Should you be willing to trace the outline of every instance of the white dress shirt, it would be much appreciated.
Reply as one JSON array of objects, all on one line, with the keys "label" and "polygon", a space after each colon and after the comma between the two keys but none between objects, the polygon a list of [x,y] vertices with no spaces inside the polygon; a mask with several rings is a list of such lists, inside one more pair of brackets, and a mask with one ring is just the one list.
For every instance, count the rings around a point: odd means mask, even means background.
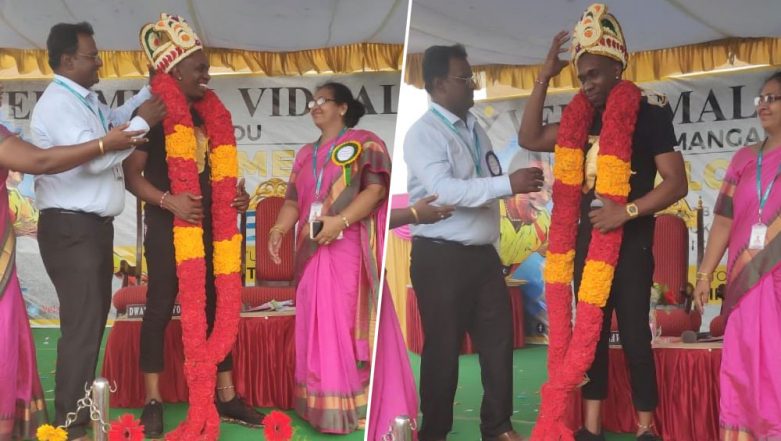
[{"label": "white dress shirt", "polygon": [[[431,103],[432,108],[414,123],[406,135],[403,148],[405,161],[408,167],[408,189],[410,204],[428,195],[438,194],[435,205],[452,205],[456,207],[451,217],[433,224],[412,225],[412,235],[458,242],[467,245],[483,245],[495,243],[499,237],[499,212],[498,199],[513,194],[508,175],[490,176],[486,155],[492,148],[490,139],[472,114],[468,113],[466,122],[437,103]],[[473,152],[477,152],[480,168],[479,172],[473,158]]]},{"label": "white dress shirt", "polygon": [[[111,126],[117,126],[128,122],[136,108],[152,96],[147,86],[120,107],[113,110],[98,100],[97,94],[60,75],[54,75],[55,80],[49,84],[33,110],[30,126],[34,143],[41,148],[80,144],[104,136]],[[133,148],[120,151],[108,152],[82,165],[58,174],[35,176],[36,203],[39,209],[56,208],[92,213],[102,216],[117,216],[123,211],[125,190],[122,161],[132,153]],[[150,130],[143,118],[136,116],[130,122],[129,130]]]}]

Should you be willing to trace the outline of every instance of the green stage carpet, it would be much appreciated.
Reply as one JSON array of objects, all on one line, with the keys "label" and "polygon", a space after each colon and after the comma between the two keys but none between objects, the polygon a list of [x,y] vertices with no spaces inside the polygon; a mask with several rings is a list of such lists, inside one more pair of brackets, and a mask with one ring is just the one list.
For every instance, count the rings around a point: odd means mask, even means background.
[{"label": "green stage carpet", "polygon": [[[59,335],[59,328],[35,328],[33,332],[37,350],[38,366],[44,391],[50,419],[54,418],[54,407],[53,403],[54,391],[54,373],[56,358],[56,346]],[[347,435],[326,435],[318,433],[302,420],[292,410],[285,412],[292,417],[294,430],[294,440],[364,441],[364,432],[360,431]],[[220,430],[220,440],[255,440],[259,441],[265,439],[262,429],[252,429],[233,424],[222,423]],[[172,430],[186,417],[187,404],[165,404],[164,411],[165,426],[166,430]],[[139,417],[142,409],[135,409],[113,408],[111,412],[111,417],[116,418],[125,413],[131,413]],[[98,372],[100,372],[103,358],[103,348],[105,348],[105,335],[99,360]],[[267,414],[271,409],[259,409]],[[111,329],[107,328],[106,336]]]},{"label": "green stage carpet", "polygon": [[[530,434],[539,409],[540,396],[539,390],[546,377],[547,346],[533,345],[515,351],[513,364],[514,374],[513,413],[512,422],[516,431],[525,436]],[[460,359],[459,374],[459,383],[455,398],[453,431],[448,437],[448,441],[479,441],[480,404],[483,392],[480,377],[478,359],[477,355],[462,355]],[[607,441],[634,441],[636,437],[629,435],[607,434]],[[412,366],[417,376],[421,357],[411,353]]]},{"label": "green stage carpet", "polygon": [[[515,430],[524,435],[529,435],[539,408],[539,389],[546,376],[546,346],[530,346],[514,352],[514,413],[512,419]],[[480,441],[479,424],[480,403],[482,394],[477,356],[473,355],[465,355],[460,358],[460,379],[456,397],[453,430],[448,438],[449,441]],[[48,408],[49,416],[53,418],[54,373],[56,357],[56,345],[59,332],[58,328],[37,328],[32,330],[36,343],[39,370]],[[294,439],[303,440],[360,441],[364,436],[363,431],[343,436],[320,434],[313,430],[291,411],[285,412],[292,417],[295,430]],[[222,423],[220,440],[264,440],[262,429],[251,429],[231,424]],[[186,416],[186,404],[165,404],[165,427],[171,430]],[[127,412],[140,416],[141,409],[126,409],[114,408],[111,415],[115,418]],[[632,441],[635,437],[628,435],[608,434],[607,439],[611,441]],[[417,375],[420,360],[417,355],[411,354],[412,366]],[[265,413],[271,409],[262,409]],[[101,352],[100,361],[104,357]]]}]

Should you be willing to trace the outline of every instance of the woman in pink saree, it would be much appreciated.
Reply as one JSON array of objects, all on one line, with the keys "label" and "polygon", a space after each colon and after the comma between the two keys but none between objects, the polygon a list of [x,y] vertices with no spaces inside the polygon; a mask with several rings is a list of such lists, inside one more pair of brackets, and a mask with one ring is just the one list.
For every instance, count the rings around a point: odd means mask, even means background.
[{"label": "woman in pink saree", "polygon": [[390,180],[390,158],[382,140],[371,132],[353,128],[365,111],[346,86],[339,83],[327,83],[317,89],[309,106],[313,121],[322,132],[318,141],[304,146],[297,152],[288,186],[286,200],[270,233],[268,248],[273,261],[278,263],[281,238],[297,224],[296,257],[296,355],[294,408],[298,414],[320,432],[342,434],[356,431],[365,418],[370,367],[370,344],[380,291],[379,283],[387,210],[387,196]]},{"label": "woman in pink saree", "polygon": [[781,71],[766,80],[756,101],[758,117],[767,136],[763,142],[740,149],[731,160],[714,210],[715,215],[706,250],[697,278],[695,300],[699,309],[707,302],[712,274],[724,254],[728,250],[727,270],[728,274],[723,314],[728,314],[724,339],[720,381],[720,410],[721,440],[726,441],[781,441],[781,233],[781,185],[778,178],[781,173]]},{"label": "woman in pink saree", "polygon": [[[384,441],[391,432],[395,417],[407,416],[413,424],[413,438],[417,439],[415,429],[417,425],[418,405],[417,389],[409,358],[389,287],[386,281],[382,295],[376,354],[372,379],[372,389],[369,421],[367,431],[367,441]],[[425,224],[434,223],[450,217],[454,207],[450,206],[438,206],[430,205],[438,196],[432,195],[419,200],[412,206],[405,208],[392,208],[388,228],[393,229],[409,224]]]},{"label": "woman in pink saree", "polygon": [[[15,259],[15,236],[10,216],[7,191],[4,184],[0,193],[0,246],[2,250],[0,254],[0,441],[6,441],[33,438],[37,428],[47,421],[46,406],[38,373],[34,343],[22,294],[16,272]],[[5,183],[9,170],[33,174],[60,173],[97,157],[104,152],[129,148],[140,141],[131,141],[132,136],[138,136],[144,132],[122,132],[126,125],[114,129],[100,141],[96,139],[79,145],[40,149],[22,140],[4,126],[0,124],[0,182]]]}]

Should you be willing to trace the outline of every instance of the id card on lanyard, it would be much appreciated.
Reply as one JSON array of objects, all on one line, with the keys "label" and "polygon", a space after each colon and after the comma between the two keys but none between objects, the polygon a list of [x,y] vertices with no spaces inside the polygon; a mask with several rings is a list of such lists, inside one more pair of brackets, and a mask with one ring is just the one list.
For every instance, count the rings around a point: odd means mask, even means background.
[{"label": "id card on lanyard", "polygon": [[480,159],[481,149],[479,139],[475,129],[472,130],[473,142],[471,142],[463,136],[463,134],[438,110],[434,107],[431,107],[431,112],[439,118],[462,142],[466,145],[471,157],[478,176],[482,176],[481,157]]},{"label": "id card on lanyard", "polygon": [[[318,217],[322,216],[323,207],[323,203],[321,195],[324,173],[328,163],[333,154],[334,149],[340,138],[346,133],[347,129],[346,127],[341,130],[332,143],[322,167],[318,172],[317,162],[320,143],[319,139],[313,146],[312,159],[312,164],[313,176],[315,180],[315,196],[310,208],[308,217],[308,221],[310,224],[315,221]],[[341,232],[338,238],[339,239],[343,238]]]},{"label": "id card on lanyard", "polygon": [[764,149],[767,139],[766,137],[758,152],[756,172],[756,183],[758,202],[758,222],[752,226],[750,236],[749,245],[749,249],[754,250],[764,250],[768,228],[762,218],[762,213],[770,194],[776,180],[781,173],[781,164],[763,194],[762,190],[761,178],[762,176],[762,166],[764,153]]},{"label": "id card on lanyard", "polygon": [[54,79],[54,83],[64,88],[74,96],[94,115],[99,118],[100,122],[105,134],[109,132],[109,126],[104,116],[102,111],[98,105],[97,110],[91,105],[87,99],[76,91],[70,86],[66,83],[58,79]]}]

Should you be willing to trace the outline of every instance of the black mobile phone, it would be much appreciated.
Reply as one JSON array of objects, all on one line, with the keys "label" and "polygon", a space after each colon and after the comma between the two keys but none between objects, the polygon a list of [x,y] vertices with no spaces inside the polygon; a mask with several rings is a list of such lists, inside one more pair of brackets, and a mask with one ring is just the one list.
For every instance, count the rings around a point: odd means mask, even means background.
[{"label": "black mobile phone", "polygon": [[320,220],[316,220],[311,222],[310,227],[310,239],[314,239],[321,231],[323,227],[323,221]]}]

